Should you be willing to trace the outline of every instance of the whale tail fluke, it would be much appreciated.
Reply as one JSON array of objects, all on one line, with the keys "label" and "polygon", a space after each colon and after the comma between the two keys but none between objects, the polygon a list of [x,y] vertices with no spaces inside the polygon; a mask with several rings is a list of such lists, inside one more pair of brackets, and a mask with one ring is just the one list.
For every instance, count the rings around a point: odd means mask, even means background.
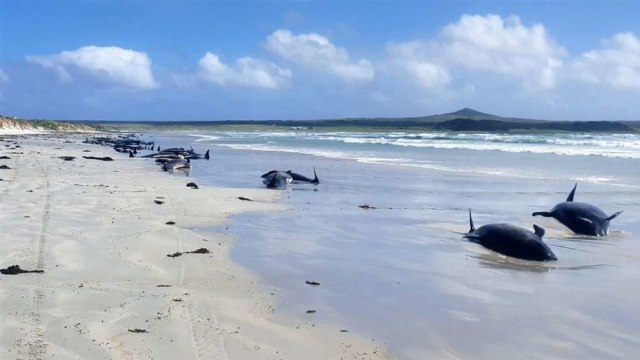
[{"label": "whale tail fluke", "polygon": [[572,202],[574,201],[574,197],[577,186],[577,182],[576,182],[573,189],[572,190],[568,196],[566,200],[568,202]]},{"label": "whale tail fluke", "polygon": [[134,155],[132,151],[129,151],[129,157],[132,158],[134,157]]},{"label": "whale tail fluke", "polygon": [[207,150],[204,156],[205,159],[209,160],[210,158],[209,151],[211,150]]},{"label": "whale tail fluke", "polygon": [[620,215],[623,211],[619,211],[615,213],[610,216],[605,220],[610,221]]},{"label": "whale tail fluke", "polygon": [[319,180],[316,173],[315,167],[313,168],[314,172],[314,179],[310,182],[313,184],[319,184]]},{"label": "whale tail fluke", "polygon": [[533,211],[532,216],[538,216],[549,217],[553,217],[553,215],[549,212],[534,212]]}]

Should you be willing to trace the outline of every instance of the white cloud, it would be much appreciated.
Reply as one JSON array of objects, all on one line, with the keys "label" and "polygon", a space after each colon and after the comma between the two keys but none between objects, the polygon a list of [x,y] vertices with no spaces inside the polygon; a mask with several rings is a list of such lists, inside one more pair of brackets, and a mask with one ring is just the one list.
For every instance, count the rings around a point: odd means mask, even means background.
[{"label": "white cloud", "polygon": [[327,72],[346,81],[370,81],[374,79],[375,75],[375,71],[373,65],[369,60],[363,59],[355,61],[351,60],[347,51],[343,48],[337,47],[330,42],[326,37],[313,33],[295,35],[287,30],[277,30],[268,37],[266,47],[270,51],[293,63],[308,69]]},{"label": "white cloud", "polygon": [[8,76],[4,70],[0,68],[0,84],[4,83],[8,83],[10,80],[9,76]]},{"label": "white cloud", "polygon": [[589,51],[583,54],[574,62],[573,67],[575,77],[579,80],[594,84],[604,84],[615,88],[624,89],[640,89],[640,39],[632,33],[619,33],[608,39],[603,40],[601,49]]},{"label": "white cloud", "polygon": [[439,64],[440,60],[431,55],[433,48],[430,44],[419,41],[411,41],[406,43],[396,44],[390,44],[387,48],[390,58],[391,66],[397,69],[408,75],[410,81],[414,82],[419,87],[435,89],[443,87],[447,85],[451,82],[451,75],[449,70],[444,66]]},{"label": "white cloud", "polygon": [[72,71],[79,70],[107,83],[111,83],[123,86],[142,89],[151,89],[158,87],[151,73],[151,62],[146,53],[112,46],[108,47],[86,46],[72,51],[63,51],[58,54],[46,56],[27,56],[26,60],[31,63],[39,65],[46,69],[50,69],[56,73],[60,81],[67,83],[73,82]]},{"label": "white cloud", "polygon": [[199,75],[201,79],[222,85],[229,85],[249,87],[257,87],[271,89],[276,89],[282,87],[291,78],[292,74],[290,70],[281,68],[270,62],[249,57],[243,57],[236,60],[234,64],[228,65],[222,63],[217,55],[209,52],[207,52],[199,62]]},{"label": "white cloud", "polygon": [[551,88],[555,86],[557,73],[562,67],[565,50],[553,42],[542,25],[538,24],[528,27],[524,26],[516,15],[505,19],[496,15],[481,16],[477,15],[463,15],[458,22],[445,26],[434,41],[413,41],[397,44],[390,44],[387,48],[391,61],[426,87],[434,87],[448,84],[451,80],[451,76],[459,69],[500,74],[516,80],[530,88]]}]

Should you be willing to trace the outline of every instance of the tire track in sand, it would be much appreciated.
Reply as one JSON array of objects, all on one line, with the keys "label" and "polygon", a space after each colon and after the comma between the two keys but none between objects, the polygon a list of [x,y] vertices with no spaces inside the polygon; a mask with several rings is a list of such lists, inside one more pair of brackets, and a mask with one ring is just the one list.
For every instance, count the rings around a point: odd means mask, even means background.
[{"label": "tire track in sand", "polygon": [[[190,296],[186,303],[186,314],[190,328],[191,338],[195,346],[197,359],[202,360],[206,359],[219,360],[230,360],[225,350],[224,341],[224,336],[215,336],[219,331],[218,321],[214,314],[210,314],[210,310],[214,308],[212,304],[199,304],[198,299],[203,295],[193,292],[194,296]],[[167,199],[171,207],[174,218],[175,218],[179,225],[185,217],[185,205],[180,201],[170,199],[167,195]],[[179,272],[179,276],[178,285],[183,285],[188,274],[185,267],[181,266]],[[180,251],[184,251],[184,243],[182,233],[189,230],[180,229],[178,235],[177,244]],[[221,339],[218,343],[213,342],[215,338]]]},{"label": "tire track in sand", "polygon": [[[31,296],[31,310],[28,315],[28,331],[25,337],[26,341],[25,345],[28,359],[41,360],[46,359],[47,345],[44,335],[44,329],[42,324],[41,307],[45,299],[45,295],[41,285],[43,280],[41,276],[36,276],[33,281],[33,288]],[[50,201],[51,197],[49,175],[39,160],[38,165],[42,173],[43,182],[44,200],[42,209],[41,226],[35,241],[34,247],[35,257],[35,268],[39,270],[45,270],[44,252],[46,245],[46,234],[50,218]]]}]

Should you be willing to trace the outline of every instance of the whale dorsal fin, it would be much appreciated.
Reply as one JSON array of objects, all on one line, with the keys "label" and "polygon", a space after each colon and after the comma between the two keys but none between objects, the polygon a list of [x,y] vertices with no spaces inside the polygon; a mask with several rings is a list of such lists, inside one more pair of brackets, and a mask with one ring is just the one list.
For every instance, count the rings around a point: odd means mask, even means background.
[{"label": "whale dorsal fin", "polygon": [[469,218],[470,228],[469,233],[471,233],[475,231],[476,230],[474,226],[474,224],[472,218],[471,209],[469,209]]},{"label": "whale dorsal fin", "polygon": [[545,230],[537,225],[534,224],[533,226],[535,234],[539,237],[542,238],[544,236],[545,232]]},{"label": "whale dorsal fin", "polygon": [[566,201],[569,202],[573,202],[575,193],[577,186],[577,181],[573,189],[568,196]]}]

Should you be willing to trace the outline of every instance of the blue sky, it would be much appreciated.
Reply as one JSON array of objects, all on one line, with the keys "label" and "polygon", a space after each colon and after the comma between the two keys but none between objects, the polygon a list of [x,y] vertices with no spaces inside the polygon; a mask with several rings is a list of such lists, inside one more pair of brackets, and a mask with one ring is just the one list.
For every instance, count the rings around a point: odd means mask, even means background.
[{"label": "blue sky", "polygon": [[528,0],[500,1],[264,1],[136,1],[0,0],[0,114],[29,118],[143,120],[302,119],[349,117],[405,117],[448,112],[467,107],[499,115],[533,118],[577,120],[640,120],[640,1]]}]

